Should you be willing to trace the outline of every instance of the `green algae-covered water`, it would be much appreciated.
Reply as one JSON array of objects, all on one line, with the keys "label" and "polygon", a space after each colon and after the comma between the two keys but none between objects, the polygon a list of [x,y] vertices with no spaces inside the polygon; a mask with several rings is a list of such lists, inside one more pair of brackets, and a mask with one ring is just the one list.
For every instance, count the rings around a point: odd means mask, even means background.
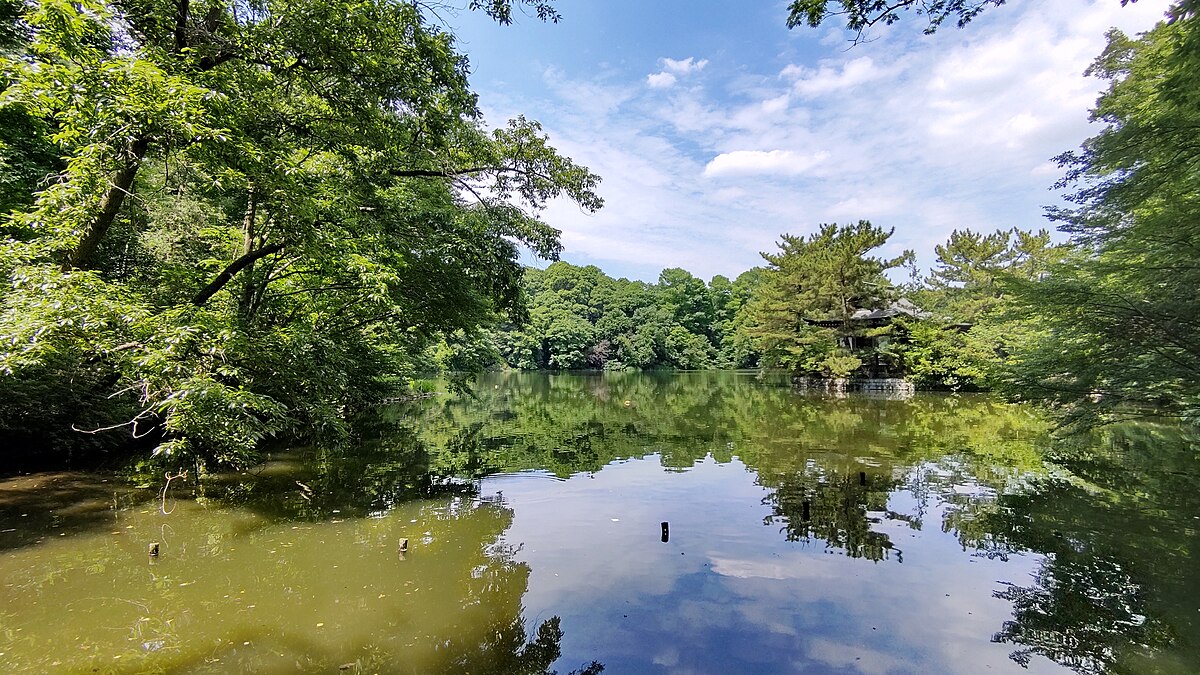
[{"label": "green algae-covered water", "polygon": [[1057,441],[1034,411],[979,396],[920,395],[908,400],[806,397],[781,382],[738,373],[582,375],[498,374],[481,378],[474,398],[439,397],[390,409],[365,440],[348,448],[282,451],[246,473],[146,483],[89,473],[46,473],[0,478],[0,668],[3,672],[522,673],[755,673],[1200,672],[1200,570],[1192,556],[1200,539],[1200,444],[1177,427],[1145,421]]}]

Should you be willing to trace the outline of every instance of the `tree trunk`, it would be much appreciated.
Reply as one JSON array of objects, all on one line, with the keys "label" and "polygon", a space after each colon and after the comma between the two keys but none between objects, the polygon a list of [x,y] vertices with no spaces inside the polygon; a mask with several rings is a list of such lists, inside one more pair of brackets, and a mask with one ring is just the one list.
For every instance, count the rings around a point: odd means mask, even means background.
[{"label": "tree trunk", "polygon": [[[247,204],[243,221],[243,242],[242,257],[252,252],[256,236],[255,228],[256,214],[256,193],[252,183],[248,189]],[[252,303],[255,292],[255,281],[253,277],[255,262],[253,259],[245,268],[244,282],[239,305],[239,313],[245,319],[250,316]]]},{"label": "tree trunk", "polygon": [[144,137],[139,137],[130,144],[125,166],[116,172],[109,188],[102,198],[99,207],[99,214],[85,227],[83,235],[75,249],[70,252],[64,265],[64,270],[87,267],[104,237],[114,221],[126,197],[130,193],[137,172],[148,149],[149,141]]},{"label": "tree trunk", "polygon": [[175,53],[182,55],[188,46],[187,33],[187,23],[189,18],[190,6],[189,0],[177,0],[174,31]]}]

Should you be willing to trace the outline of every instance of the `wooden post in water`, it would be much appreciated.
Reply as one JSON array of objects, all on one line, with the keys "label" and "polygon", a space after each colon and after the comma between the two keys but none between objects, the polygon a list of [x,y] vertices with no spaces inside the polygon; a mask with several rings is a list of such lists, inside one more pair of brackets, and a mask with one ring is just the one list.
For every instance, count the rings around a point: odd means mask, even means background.
[{"label": "wooden post in water", "polygon": [[160,546],[159,542],[151,542],[148,546],[148,554],[151,559],[158,558],[160,551]]},{"label": "wooden post in water", "polygon": [[669,524],[666,520],[661,523],[661,541],[666,544],[669,540]]},{"label": "wooden post in water", "polygon": [[397,552],[400,559],[402,560],[406,559],[406,555],[408,551],[409,547],[409,542],[408,538],[401,538],[398,543]]}]

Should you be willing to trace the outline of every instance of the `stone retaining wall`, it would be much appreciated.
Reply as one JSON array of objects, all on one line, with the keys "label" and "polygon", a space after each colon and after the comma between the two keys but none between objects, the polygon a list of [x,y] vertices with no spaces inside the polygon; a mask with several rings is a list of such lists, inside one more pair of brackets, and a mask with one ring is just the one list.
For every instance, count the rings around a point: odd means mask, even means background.
[{"label": "stone retaining wall", "polygon": [[828,378],[794,377],[793,384],[796,389],[805,392],[840,394],[850,392],[859,392],[893,398],[906,398],[915,394],[915,388],[912,383],[902,378]]}]

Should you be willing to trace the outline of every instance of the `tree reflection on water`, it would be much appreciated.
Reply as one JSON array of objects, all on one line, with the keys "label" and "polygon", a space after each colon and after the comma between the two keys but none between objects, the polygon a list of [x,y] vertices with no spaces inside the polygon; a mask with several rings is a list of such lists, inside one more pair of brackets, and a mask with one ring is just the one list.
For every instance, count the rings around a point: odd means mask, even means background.
[{"label": "tree reflection on water", "polygon": [[[111,510],[103,523],[90,516],[70,526],[71,538],[55,536],[7,550],[0,562],[0,652],[10,672],[92,671],[308,672],[471,673],[549,674],[560,655],[564,631],[557,615],[529,624],[522,606],[531,570],[501,538],[512,525],[513,511],[502,499],[480,498],[471,482],[430,474],[423,465],[429,453],[415,436],[401,433],[363,453],[319,449],[286,453],[245,475],[222,476],[172,489],[164,514],[157,499]],[[48,507],[51,522],[73,512],[72,491],[7,490],[0,529],[16,533],[29,506]],[[160,541],[162,554],[146,563],[146,541]],[[403,555],[396,552],[399,539],[411,539],[413,548]],[[593,662],[574,672],[593,675],[604,668]]]},{"label": "tree reflection on water", "polygon": [[[756,473],[771,512],[763,522],[777,525],[787,541],[816,542],[852,558],[903,563],[903,554],[880,525],[886,521],[920,531],[933,504],[939,504],[943,531],[956,534],[965,552],[990,558],[1035,554],[1041,561],[1028,583],[1002,583],[993,595],[1012,604],[1013,617],[997,630],[992,641],[1016,645],[1012,660],[1024,666],[1037,654],[1083,674],[1200,663],[1195,636],[1200,633],[1195,617],[1196,575],[1177,572],[1188,568],[1197,532],[1191,515],[1200,513],[1200,482],[1194,474],[1196,439],[1164,426],[1143,422],[1065,441],[1052,438],[1048,424],[1030,410],[981,397],[919,397],[898,402],[856,397],[835,400],[798,396],[785,386],[767,386],[751,377],[705,374],[692,377],[618,374],[605,377],[498,375],[481,387],[474,402],[454,401],[425,410],[413,428],[437,450],[429,464],[451,474],[478,476],[537,467],[561,476],[598,471],[613,460],[657,454],[666,468],[684,469],[709,456],[723,463],[735,456]],[[909,512],[897,513],[888,504],[899,490],[916,496]],[[1168,666],[1150,657],[1171,646]]]},{"label": "tree reflection on water", "polygon": [[900,481],[876,475],[860,480],[859,476],[819,474],[815,469],[810,472],[797,472],[775,477],[777,481],[763,482],[771,491],[764,499],[764,504],[771,506],[773,513],[764,520],[765,524],[783,522],[781,530],[788,541],[823,541],[828,548],[842,550],[849,557],[880,561],[894,554],[897,562],[903,562],[902,552],[895,550],[888,535],[871,529],[883,519],[904,520],[901,515],[888,511],[887,504],[890,493],[899,487]]},{"label": "tree reflection on water", "polygon": [[1020,646],[1011,657],[1023,666],[1037,653],[1082,673],[1105,673],[1117,670],[1158,671],[1172,666],[1153,662],[1154,654],[1171,646],[1177,668],[1184,672],[1200,658],[1195,603],[1199,591],[1190,555],[1197,545],[1195,514],[1200,513],[1200,479],[1195,472],[1196,437],[1175,426],[1146,422],[1111,427],[1056,444],[1050,452],[1055,465],[1070,473],[1034,477],[1027,486],[976,504],[968,504],[947,520],[965,546],[995,558],[1025,552],[1043,556],[1028,585],[1008,584],[994,595],[1013,604],[1013,614],[992,639]]},{"label": "tree reflection on water", "polygon": [[[529,592],[531,569],[505,541],[515,515],[503,497],[480,496],[480,480],[498,473],[537,470],[560,478],[598,473],[617,461],[655,456],[667,472],[686,472],[700,462],[741,463],[761,489],[762,522],[786,540],[885,567],[904,564],[903,540],[929,526],[958,540],[966,559],[1030,560],[1029,578],[996,583],[993,596],[1011,605],[1011,617],[995,628],[991,641],[1013,646],[1012,660],[1025,667],[1041,656],[1079,672],[1189,672],[1200,660],[1200,577],[1191,571],[1200,513],[1200,481],[1195,472],[1197,440],[1171,426],[1142,422],[1063,440],[1052,439],[1047,423],[1029,410],[981,397],[920,396],[900,401],[854,397],[827,399],[796,395],[788,386],[736,374],[617,374],[604,376],[488,375],[471,396],[390,408],[352,447],[290,449],[250,472],[178,486],[170,497],[195,497],[198,504],[219,503],[253,524],[239,524],[223,513],[192,510],[197,572],[218,588],[248,563],[221,548],[247,532],[258,548],[287,550],[288,560],[258,561],[276,571],[254,582],[266,588],[257,604],[310,623],[323,620],[270,591],[285,582],[293,587],[321,587],[330,540],[356,553],[341,563],[343,573],[375,581],[382,567],[359,547],[420,529],[440,548],[436,557],[415,556],[399,568],[387,567],[378,584],[337,597],[338,610],[375,605],[376,595],[408,597],[404,604],[362,620],[355,665],[391,672],[549,673],[561,656],[565,622],[556,617],[528,622],[521,600]],[[23,529],[5,541],[7,570],[54,569],[56,577],[24,580],[38,587],[48,607],[67,602],[79,589],[58,582],[100,567],[121,571],[128,553],[105,543],[104,509],[45,504],[51,492],[13,489],[0,496],[0,520],[7,522],[35,508],[85,543],[69,553],[41,551],[44,535]],[[174,622],[177,608],[213,604],[190,579],[166,577],[167,567],[156,572],[165,580],[145,604]],[[394,643],[392,623],[409,621],[416,606],[435,619],[409,631],[430,652],[416,665],[404,665],[396,656],[413,646]],[[338,666],[338,656],[317,634],[295,633],[308,667]],[[262,667],[264,653],[229,648],[219,666]],[[124,570],[106,582],[128,597],[139,598],[141,573]],[[310,541],[294,534],[295,528],[343,522]],[[168,663],[202,669],[203,656],[178,652]],[[269,641],[269,633],[248,624],[233,640]],[[708,571],[687,577],[699,588],[724,588]],[[106,488],[62,493],[83,495],[96,504],[114,498]],[[423,578],[446,581],[436,595],[423,583],[419,593],[403,583]],[[43,631],[61,641],[71,639],[48,613]],[[137,515],[131,524],[152,534],[160,523]],[[123,493],[116,507],[137,511],[138,497]],[[149,613],[118,610],[126,624]],[[592,675],[603,668],[594,662],[575,672]],[[26,639],[35,631],[23,616]]]}]

